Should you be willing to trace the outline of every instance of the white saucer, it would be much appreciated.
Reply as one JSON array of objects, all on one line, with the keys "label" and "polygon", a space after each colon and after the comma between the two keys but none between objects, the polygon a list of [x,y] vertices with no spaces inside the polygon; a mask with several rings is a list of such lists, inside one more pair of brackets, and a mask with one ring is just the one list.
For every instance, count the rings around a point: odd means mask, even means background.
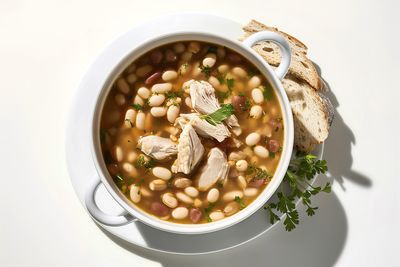
[{"label": "white saucer", "polygon": [[[96,71],[90,67],[79,87],[72,98],[66,132],[66,153],[68,168],[72,183],[80,201],[84,206],[84,198],[87,189],[96,177],[96,171],[92,161],[89,142],[90,128],[90,112],[93,108],[95,99],[101,86],[111,69],[123,56],[126,52],[131,50],[141,41],[171,32],[183,30],[203,30],[229,38],[238,39],[242,33],[241,24],[227,19],[203,14],[190,13],[165,16],[138,26],[114,40],[96,59],[96,65],[102,67],[96,67]],[[207,234],[197,235],[182,235],[169,233],[154,229],[140,222],[134,222],[124,226],[112,227],[100,225],[106,231],[132,244],[155,251],[178,254],[203,254],[217,252],[239,246],[256,238],[265,233],[274,226],[269,223],[265,210],[261,209],[249,218],[234,226],[224,230]],[[120,214],[123,210],[108,193],[104,187],[100,186],[96,196],[96,202],[101,209],[110,214]],[[314,152],[318,157],[322,157],[323,145]]]}]

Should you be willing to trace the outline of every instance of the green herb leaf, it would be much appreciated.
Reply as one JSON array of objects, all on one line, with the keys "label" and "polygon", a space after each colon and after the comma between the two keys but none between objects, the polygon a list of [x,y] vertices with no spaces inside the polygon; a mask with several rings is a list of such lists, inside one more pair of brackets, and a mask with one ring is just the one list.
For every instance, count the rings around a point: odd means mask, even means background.
[{"label": "green herb leaf", "polygon": [[228,90],[231,91],[233,90],[235,80],[233,79],[226,79]]},{"label": "green herb leaf", "polygon": [[241,209],[245,208],[246,206],[243,200],[243,198],[242,200],[239,196],[235,196],[234,201],[238,203],[239,204]]},{"label": "green herb leaf", "polygon": [[154,167],[155,163],[153,159],[147,160],[145,158],[142,154],[141,156],[139,156],[136,162],[136,166],[138,167],[147,168],[145,169],[150,169]]},{"label": "green herb leaf", "polygon": [[200,68],[202,73],[204,73],[204,75],[208,78],[209,78],[211,73],[211,69],[210,67],[201,65]]},{"label": "green herb leaf", "polygon": [[269,101],[271,100],[273,96],[273,92],[271,87],[269,85],[267,86],[262,86],[262,88],[264,99],[268,100]]},{"label": "green herb leaf", "polygon": [[138,110],[142,110],[145,108],[141,105],[139,104],[133,104],[131,105],[134,109]]},{"label": "green herb leaf", "polygon": [[[296,156],[298,156],[290,162],[289,167],[283,180],[290,186],[290,193],[285,193],[281,191],[277,193],[278,198],[277,202],[269,204],[263,208],[267,210],[270,217],[270,222],[273,223],[280,219],[276,212],[279,212],[286,216],[284,222],[285,229],[288,231],[294,230],[299,223],[299,217],[295,202],[300,199],[302,204],[306,207],[307,216],[313,216],[318,207],[313,207],[312,204],[311,197],[321,192],[325,192],[327,193],[331,192],[331,184],[327,183],[323,188],[312,186],[309,182],[315,175],[327,172],[327,165],[325,160],[317,160],[315,155],[298,152]],[[252,167],[248,170],[254,172],[254,167]]]},{"label": "green herb leaf", "polygon": [[214,125],[214,126],[221,123],[230,116],[234,113],[234,108],[232,104],[223,104],[219,109],[214,112],[210,114],[205,115],[201,115],[200,118],[205,120],[212,125]]}]

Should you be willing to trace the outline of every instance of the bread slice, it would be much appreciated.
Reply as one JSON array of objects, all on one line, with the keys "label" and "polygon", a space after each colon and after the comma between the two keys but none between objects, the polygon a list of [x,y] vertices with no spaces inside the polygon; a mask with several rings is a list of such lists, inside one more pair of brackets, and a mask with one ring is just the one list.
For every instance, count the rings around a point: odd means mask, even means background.
[{"label": "bread slice", "polygon": [[[316,90],[320,90],[321,86],[318,73],[313,63],[307,57],[307,46],[294,37],[275,28],[267,26],[255,20],[253,20],[243,27],[245,33],[241,40],[257,32],[267,30],[279,33],[287,40],[291,48],[292,57],[291,58],[292,61],[288,73],[302,80],[304,80]],[[267,41],[263,41],[254,45],[253,49],[258,53],[272,66],[279,66],[281,59],[281,53],[279,47],[274,43]]]},{"label": "bread slice", "polygon": [[317,144],[321,143],[328,137],[330,125],[333,119],[333,107],[328,98],[313,89],[307,82],[300,80],[292,75],[288,75],[281,81],[290,101],[293,114],[295,131],[294,138],[295,147],[300,150],[309,152],[313,150]]}]

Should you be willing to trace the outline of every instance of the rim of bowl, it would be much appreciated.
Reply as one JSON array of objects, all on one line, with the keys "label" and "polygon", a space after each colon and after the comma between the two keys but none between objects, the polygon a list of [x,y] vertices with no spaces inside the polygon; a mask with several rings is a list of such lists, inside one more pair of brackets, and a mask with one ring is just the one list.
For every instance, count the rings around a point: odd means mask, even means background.
[{"label": "rim of bowl", "polygon": [[[91,149],[94,164],[101,180],[107,190],[119,205],[140,221],[150,226],[164,231],[181,234],[199,234],[212,232],[224,229],[240,222],[250,216],[264,205],[273,195],[283,179],[289,163],[293,148],[294,128],[292,115],[289,101],[280,80],[275,74],[273,69],[262,58],[250,48],[235,40],[231,40],[223,37],[201,31],[180,31],[159,36],[145,41],[140,45],[133,48],[114,66],[104,82],[95,102],[95,106],[92,112]],[[244,209],[233,215],[218,221],[201,224],[183,224],[170,222],[162,220],[150,214],[135,206],[117,187],[108,171],[101,151],[100,134],[100,124],[104,103],[116,79],[123,71],[130,64],[144,54],[158,47],[180,41],[194,41],[205,42],[224,46],[236,52],[248,60],[255,65],[272,86],[276,94],[281,108],[284,125],[284,143],[280,161],[270,182],[252,203],[251,203]]]}]

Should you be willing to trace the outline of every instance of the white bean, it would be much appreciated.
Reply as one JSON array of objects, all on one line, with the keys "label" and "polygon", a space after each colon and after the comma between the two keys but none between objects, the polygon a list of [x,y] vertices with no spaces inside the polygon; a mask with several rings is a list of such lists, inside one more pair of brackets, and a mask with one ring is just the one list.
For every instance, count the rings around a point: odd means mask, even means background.
[{"label": "white bean", "polygon": [[176,219],[183,219],[187,217],[189,212],[187,208],[183,207],[177,207],[179,208],[175,208],[172,212],[172,217]]},{"label": "white bean", "polygon": [[219,81],[216,77],[212,76],[210,76],[208,80],[209,83],[215,88],[219,88],[221,85]]},{"label": "white bean", "polygon": [[225,47],[218,47],[217,50],[217,56],[222,59],[223,58],[225,57],[226,53],[225,49],[223,48]]},{"label": "white bean", "polygon": [[183,53],[181,57],[181,59],[185,62],[186,62],[190,61],[193,55],[193,54],[194,53],[187,51]]},{"label": "white bean", "polygon": [[199,63],[198,62],[194,64],[194,67],[192,71],[192,76],[196,77],[201,74],[202,70],[200,67]]},{"label": "white bean", "polygon": [[244,190],[244,195],[247,197],[253,197],[257,195],[258,193],[258,189],[253,187],[250,187]]},{"label": "white bean", "polygon": [[143,99],[147,99],[149,98],[151,93],[149,89],[145,87],[141,87],[137,90],[137,94]]},{"label": "white bean", "polygon": [[160,106],[165,100],[165,95],[161,94],[155,94],[150,97],[148,102],[149,106],[153,107]]},{"label": "white bean", "polygon": [[155,93],[165,93],[171,90],[172,88],[172,84],[170,83],[161,83],[157,84],[154,84],[151,89],[152,92]]},{"label": "white bean", "polygon": [[124,122],[127,128],[128,126],[129,128],[134,126],[135,121],[137,112],[135,109],[128,109],[125,114],[125,117]]},{"label": "white bean", "polygon": [[178,106],[173,105],[169,107],[167,113],[167,118],[170,123],[174,123],[176,119],[179,115],[180,109]]},{"label": "white bean", "polygon": [[219,198],[219,194],[220,196],[219,190],[215,188],[211,188],[213,189],[210,189],[207,195],[207,200],[209,203],[213,203],[217,201]]},{"label": "white bean", "polygon": [[153,194],[148,188],[144,186],[140,186],[140,194],[144,197],[152,197],[153,195]]},{"label": "white bean", "polygon": [[195,54],[199,52],[200,50],[200,44],[197,42],[190,42],[188,46],[188,51]]},{"label": "white bean", "polygon": [[113,159],[117,161],[117,162],[121,162],[123,159],[123,151],[121,147],[119,146],[114,146],[112,152]]},{"label": "white bean", "polygon": [[126,162],[122,164],[122,169],[130,175],[130,176],[135,177],[136,177],[138,173],[137,170],[133,164]]},{"label": "white bean", "polygon": [[134,99],[134,104],[137,104],[143,106],[144,104],[144,100],[138,95],[136,95]]},{"label": "white bean", "polygon": [[190,108],[192,108],[191,98],[190,97],[186,97],[185,100],[185,104]]},{"label": "white bean", "polygon": [[214,66],[216,62],[216,55],[211,53],[209,55],[208,53],[204,59],[203,58],[202,65],[206,67],[210,67],[210,68]]},{"label": "white bean", "polygon": [[203,202],[198,198],[197,197],[194,201],[194,204],[193,205],[198,208],[202,206],[203,204]]},{"label": "white bean", "polygon": [[248,86],[251,88],[255,88],[259,86],[260,86],[261,82],[261,80],[259,76],[255,75],[253,77],[252,76],[248,82]]},{"label": "white bean", "polygon": [[237,161],[243,159],[247,158],[246,157],[246,154],[244,152],[240,151],[235,151],[230,153],[228,159],[231,161]]},{"label": "white bean", "polygon": [[178,199],[180,201],[187,204],[193,204],[193,199],[184,193],[182,192],[178,192],[177,191],[176,196]]},{"label": "white bean", "polygon": [[152,170],[153,175],[161,179],[165,180],[169,180],[172,176],[172,175],[171,171],[166,168],[162,167],[154,167]]},{"label": "white bean", "polygon": [[151,181],[149,184],[149,186],[150,190],[155,191],[161,191],[166,189],[167,187],[167,185],[165,181],[160,179],[158,179]]},{"label": "white bean", "polygon": [[254,88],[251,93],[252,97],[252,98],[256,104],[260,104],[263,103],[264,99],[264,96],[262,91],[258,88]]},{"label": "white bean", "polygon": [[173,49],[175,53],[180,54],[184,52],[185,50],[185,45],[181,43],[177,43],[173,45]]},{"label": "white bean", "polygon": [[224,214],[228,216],[230,216],[237,212],[238,210],[239,212],[239,208],[240,208],[238,203],[234,202],[231,202],[227,204],[224,209]]},{"label": "white bean", "polygon": [[127,79],[128,83],[132,84],[136,82],[137,80],[137,76],[133,73],[132,73],[128,75],[126,79]]},{"label": "white bean", "polygon": [[130,89],[129,85],[125,79],[121,78],[117,80],[117,87],[121,93],[128,94],[130,90]]},{"label": "white bean", "polygon": [[253,105],[250,110],[250,117],[255,119],[259,119],[262,115],[262,113],[263,111],[261,106],[259,105]]},{"label": "white bean", "polygon": [[150,111],[151,115],[154,117],[161,117],[165,116],[167,112],[167,108],[163,107],[152,107]]},{"label": "white bean", "polygon": [[170,81],[175,80],[177,78],[178,74],[176,71],[170,70],[165,71],[162,75],[162,79],[167,82]]},{"label": "white bean", "polygon": [[264,147],[259,145],[255,147],[254,148],[254,152],[258,157],[263,158],[267,158],[269,155],[269,151]]},{"label": "white bean", "polygon": [[238,175],[238,183],[241,188],[244,189],[247,187],[247,182],[245,178],[245,177],[240,175],[239,177]]},{"label": "white bean", "polygon": [[153,117],[151,113],[147,113],[145,119],[144,126],[144,130],[147,131],[151,131],[153,128]]},{"label": "white bean", "polygon": [[246,171],[248,167],[248,164],[246,160],[240,160],[236,162],[236,169],[239,171]]},{"label": "white bean", "polygon": [[261,139],[261,138],[260,134],[259,134],[255,132],[248,134],[245,140],[245,143],[249,146],[253,146],[257,144]]},{"label": "white bean", "polygon": [[247,77],[247,73],[243,68],[239,67],[235,67],[232,69],[232,73],[241,78],[243,78]]},{"label": "white bean", "polygon": [[194,187],[190,186],[191,187],[186,187],[184,190],[185,193],[189,196],[194,198],[198,196],[199,195],[199,191]]},{"label": "white bean", "polygon": [[152,71],[153,67],[150,65],[146,65],[142,66],[136,69],[136,75],[139,77],[143,77],[150,73]]},{"label": "white bean", "polygon": [[138,186],[134,185],[133,184],[130,188],[130,197],[132,201],[132,202],[136,203],[140,202],[141,198],[140,189]]},{"label": "white bean", "polygon": [[242,198],[243,196],[243,192],[241,191],[236,190],[228,192],[223,195],[223,199],[225,202],[232,201],[236,198],[234,197],[238,197]]},{"label": "white bean", "polygon": [[178,205],[178,201],[174,196],[172,193],[166,193],[162,195],[161,199],[164,204],[170,208],[176,208]]},{"label": "white bean", "polygon": [[229,66],[225,64],[218,66],[218,68],[217,68],[219,73],[224,74],[226,74],[228,72],[229,68]]},{"label": "white bean", "polygon": [[186,178],[178,178],[174,180],[174,186],[178,188],[185,188],[191,185],[191,183],[192,183],[190,179]]},{"label": "white bean", "polygon": [[145,113],[141,112],[139,112],[136,117],[136,128],[140,130],[144,130],[145,128],[145,117],[146,117]]},{"label": "white bean", "polygon": [[178,70],[179,75],[185,75],[190,69],[190,65],[186,63],[185,63],[181,65]]},{"label": "white bean", "polygon": [[126,102],[125,96],[122,94],[116,94],[114,98],[117,105],[121,106],[125,104]]},{"label": "white bean", "polygon": [[135,162],[137,158],[137,153],[134,151],[130,151],[127,155],[127,161],[131,163]]},{"label": "white bean", "polygon": [[210,217],[212,221],[217,221],[223,219],[225,216],[223,212],[221,211],[214,211],[210,213],[209,217]]}]

